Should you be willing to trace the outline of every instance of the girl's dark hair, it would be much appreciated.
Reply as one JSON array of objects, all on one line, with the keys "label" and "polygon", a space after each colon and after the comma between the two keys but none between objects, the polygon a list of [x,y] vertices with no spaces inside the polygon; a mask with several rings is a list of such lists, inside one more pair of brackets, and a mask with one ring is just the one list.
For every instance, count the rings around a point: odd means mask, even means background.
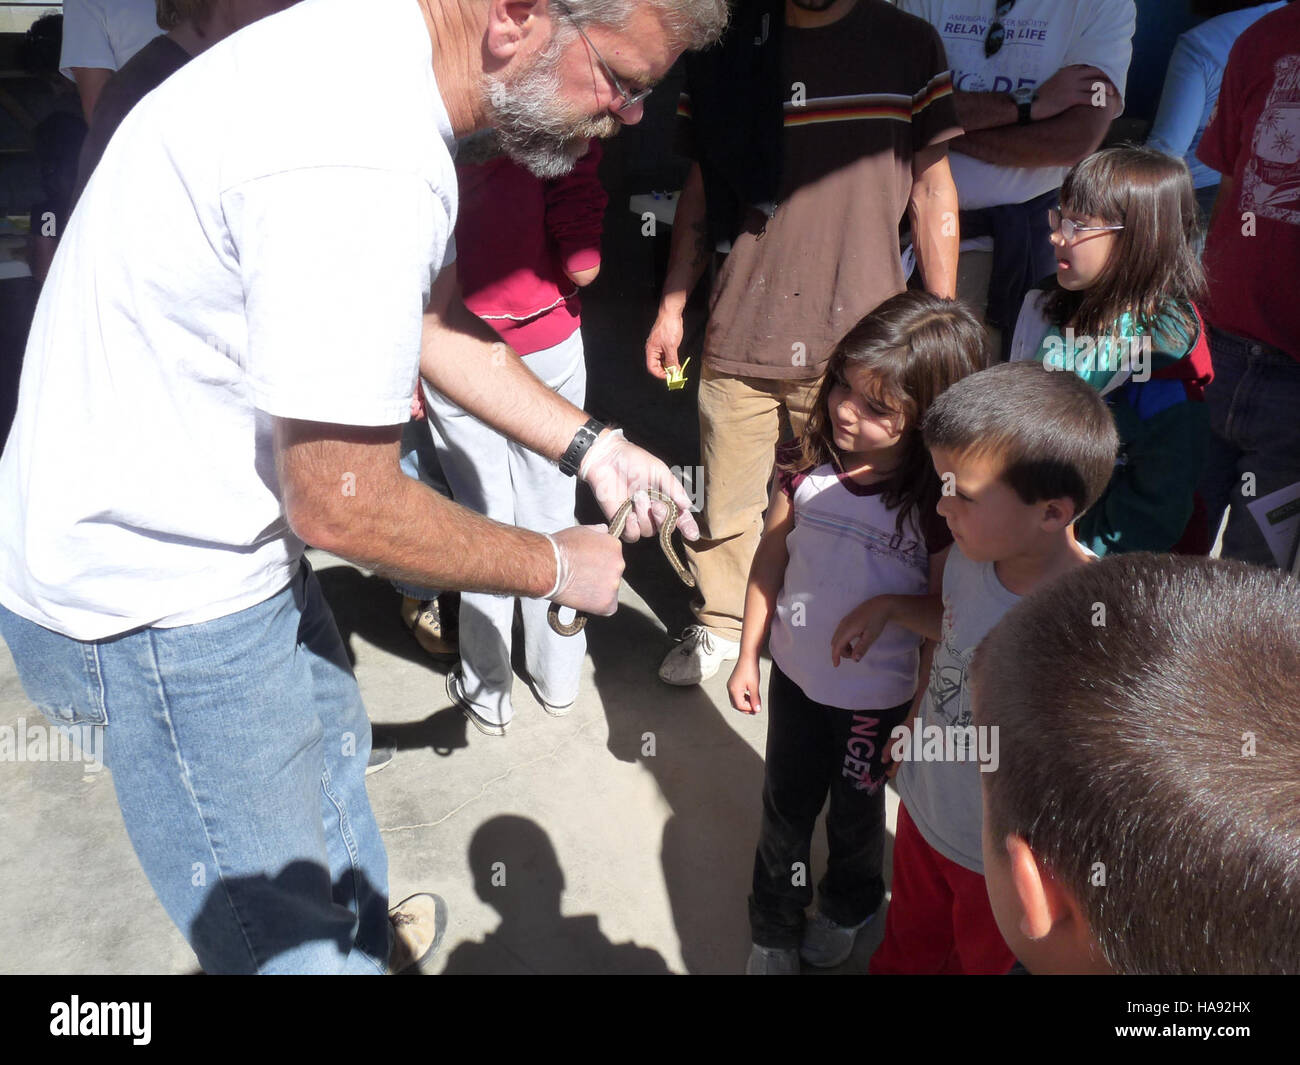
[{"label": "girl's dark hair", "polygon": [[901,532],[913,509],[923,523],[934,513],[942,487],[933,469],[921,435],[921,421],[932,402],[951,384],[983,368],[986,362],[986,330],[966,304],[917,291],[907,291],[885,301],[859,323],[836,345],[827,364],[796,455],[780,464],[782,470],[797,473],[839,461],[828,414],[828,399],[831,388],[845,381],[849,366],[864,366],[870,373],[871,399],[884,409],[901,413],[904,421],[899,464],[881,498],[887,507],[898,508],[896,531]]},{"label": "girl's dark hair", "polygon": [[1126,226],[1117,233],[1111,256],[1095,284],[1078,293],[1055,287],[1045,305],[1048,318],[1060,328],[1072,324],[1077,334],[1098,337],[1115,335],[1121,315],[1129,312],[1137,328],[1150,329],[1162,315],[1173,314],[1188,336],[1195,336],[1198,329],[1190,303],[1204,296],[1205,277],[1194,247],[1200,225],[1192,181],[1185,161],[1145,147],[1123,146],[1100,151],[1078,163],[1066,176],[1060,194],[1061,210]]}]

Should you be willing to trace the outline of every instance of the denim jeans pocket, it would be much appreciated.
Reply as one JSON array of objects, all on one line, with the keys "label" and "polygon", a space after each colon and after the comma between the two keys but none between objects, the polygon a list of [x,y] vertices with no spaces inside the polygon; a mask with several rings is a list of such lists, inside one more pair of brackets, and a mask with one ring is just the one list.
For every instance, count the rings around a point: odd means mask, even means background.
[{"label": "denim jeans pocket", "polygon": [[15,661],[21,683],[29,699],[53,725],[104,725],[108,723],[98,644],[74,640],[22,618],[0,605],[0,630]]}]

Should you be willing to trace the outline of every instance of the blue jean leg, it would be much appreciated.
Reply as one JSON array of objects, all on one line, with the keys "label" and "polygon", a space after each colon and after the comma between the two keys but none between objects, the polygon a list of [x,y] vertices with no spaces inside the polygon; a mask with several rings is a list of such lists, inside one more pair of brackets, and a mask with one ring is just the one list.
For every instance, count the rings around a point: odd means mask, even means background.
[{"label": "blue jean leg", "polygon": [[386,854],[366,796],[364,774],[370,747],[369,725],[336,628],[310,568],[304,564],[290,586],[262,604],[209,623],[172,629],[147,629],[98,643],[80,643],[31,624],[0,608],[0,624],[30,698],[52,720],[104,720],[104,753],[128,833],[142,866],[167,913],[189,941],[205,971],[213,973],[379,973],[385,971],[389,946]]},{"label": "blue jean leg", "polygon": [[1216,531],[1225,509],[1230,511],[1222,549],[1222,556],[1274,567],[1276,562],[1247,504],[1300,481],[1300,383],[1300,364],[1287,355],[1242,338],[1211,329],[1210,336],[1215,378],[1205,395],[1213,433],[1200,490],[1207,505],[1211,531]]}]

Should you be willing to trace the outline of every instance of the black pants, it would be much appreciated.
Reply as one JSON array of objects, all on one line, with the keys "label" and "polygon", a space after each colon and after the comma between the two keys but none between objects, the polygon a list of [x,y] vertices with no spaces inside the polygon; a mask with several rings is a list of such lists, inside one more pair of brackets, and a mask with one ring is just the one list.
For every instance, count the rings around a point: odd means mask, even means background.
[{"label": "black pants", "polygon": [[811,841],[816,820],[829,793],[830,801],[826,823],[829,852],[826,872],[817,887],[820,911],[840,925],[857,925],[876,912],[884,898],[883,859],[885,828],[885,797],[881,755],[888,745],[890,731],[906,719],[911,701],[887,710],[856,711],[826,706],[812,700],[773,663],[767,701],[768,723],[762,824],[757,848],[749,907],[753,942],[768,948],[797,948],[803,935],[806,908],[812,899],[809,863]]}]

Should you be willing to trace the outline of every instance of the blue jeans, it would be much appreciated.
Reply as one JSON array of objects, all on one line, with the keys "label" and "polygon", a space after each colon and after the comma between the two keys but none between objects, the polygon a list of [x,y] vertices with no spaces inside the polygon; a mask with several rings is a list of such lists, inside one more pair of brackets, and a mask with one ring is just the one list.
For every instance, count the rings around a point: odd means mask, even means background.
[{"label": "blue jeans", "polygon": [[[1277,564],[1247,504],[1300,481],[1300,363],[1285,353],[1256,342],[1211,328],[1209,337],[1215,376],[1205,395],[1213,432],[1200,491],[1206,503],[1211,537],[1216,533],[1225,510],[1231,508],[1222,551],[1222,556],[1272,567]],[[1243,487],[1252,486],[1255,494],[1243,496]],[[1245,477],[1253,474],[1253,487]]]},{"label": "blue jeans", "polygon": [[127,833],[158,897],[208,973],[384,973],[388,962],[387,856],[367,798],[364,776],[371,745],[370,726],[340,636],[314,574],[305,560],[289,586],[261,604],[210,622],[176,628],[148,628],[98,642],[82,643],[22,619],[0,606],[0,627],[29,698],[54,725],[102,725],[104,760],[112,776]]}]

